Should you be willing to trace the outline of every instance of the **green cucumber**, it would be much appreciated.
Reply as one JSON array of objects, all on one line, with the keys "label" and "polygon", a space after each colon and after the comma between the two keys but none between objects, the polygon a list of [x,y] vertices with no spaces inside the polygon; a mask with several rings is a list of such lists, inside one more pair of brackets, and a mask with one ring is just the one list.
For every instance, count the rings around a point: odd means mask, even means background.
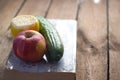
[{"label": "green cucumber", "polygon": [[40,28],[39,32],[45,37],[46,41],[46,52],[45,56],[47,57],[48,62],[54,63],[59,61],[62,57],[64,52],[64,47],[60,37],[57,31],[53,25],[46,19],[40,16],[36,16],[39,21],[40,27]]}]

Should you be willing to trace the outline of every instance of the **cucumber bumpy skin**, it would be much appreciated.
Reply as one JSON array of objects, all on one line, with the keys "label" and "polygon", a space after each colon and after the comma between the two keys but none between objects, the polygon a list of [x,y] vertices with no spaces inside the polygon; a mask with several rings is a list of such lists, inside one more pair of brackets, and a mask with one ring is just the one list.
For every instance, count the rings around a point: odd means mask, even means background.
[{"label": "cucumber bumpy skin", "polygon": [[46,41],[46,52],[45,56],[47,57],[48,62],[52,63],[56,63],[57,62],[62,58],[64,51],[64,47],[60,37],[57,31],[53,25],[47,20],[44,18],[40,16],[36,16],[39,21],[39,27],[40,25],[39,29],[40,28],[39,32],[45,37]]}]

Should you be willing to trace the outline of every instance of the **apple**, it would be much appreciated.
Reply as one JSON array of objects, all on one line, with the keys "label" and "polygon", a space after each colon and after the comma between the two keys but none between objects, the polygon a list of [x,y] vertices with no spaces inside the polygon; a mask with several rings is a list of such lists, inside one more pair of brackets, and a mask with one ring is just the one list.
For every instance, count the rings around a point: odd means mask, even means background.
[{"label": "apple", "polygon": [[42,35],[42,34],[36,31],[32,30],[26,30],[21,32],[14,38],[13,43],[13,49],[16,56],[22,60],[28,62],[37,62],[41,60],[42,59],[46,49],[46,43],[45,39]]}]

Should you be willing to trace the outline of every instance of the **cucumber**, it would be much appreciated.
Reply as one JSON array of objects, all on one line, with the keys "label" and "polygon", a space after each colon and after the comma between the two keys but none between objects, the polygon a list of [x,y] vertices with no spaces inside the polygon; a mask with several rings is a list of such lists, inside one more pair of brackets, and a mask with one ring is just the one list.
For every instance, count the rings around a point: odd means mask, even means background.
[{"label": "cucumber", "polygon": [[40,30],[39,31],[44,37],[46,40],[46,51],[45,55],[48,61],[48,62],[52,63],[56,63],[57,62],[62,58],[64,51],[64,47],[60,37],[57,31],[53,25],[46,19],[40,16],[36,16],[39,21]]}]

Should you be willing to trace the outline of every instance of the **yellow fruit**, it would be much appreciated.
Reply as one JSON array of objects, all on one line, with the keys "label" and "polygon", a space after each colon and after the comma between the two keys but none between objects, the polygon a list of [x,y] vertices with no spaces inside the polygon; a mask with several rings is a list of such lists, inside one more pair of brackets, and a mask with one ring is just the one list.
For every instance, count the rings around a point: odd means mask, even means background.
[{"label": "yellow fruit", "polygon": [[14,36],[15,36],[20,32],[26,30],[32,30],[39,31],[39,23],[38,19],[34,16],[30,15],[21,15],[17,16],[11,20],[10,27],[11,31],[13,35]]}]

